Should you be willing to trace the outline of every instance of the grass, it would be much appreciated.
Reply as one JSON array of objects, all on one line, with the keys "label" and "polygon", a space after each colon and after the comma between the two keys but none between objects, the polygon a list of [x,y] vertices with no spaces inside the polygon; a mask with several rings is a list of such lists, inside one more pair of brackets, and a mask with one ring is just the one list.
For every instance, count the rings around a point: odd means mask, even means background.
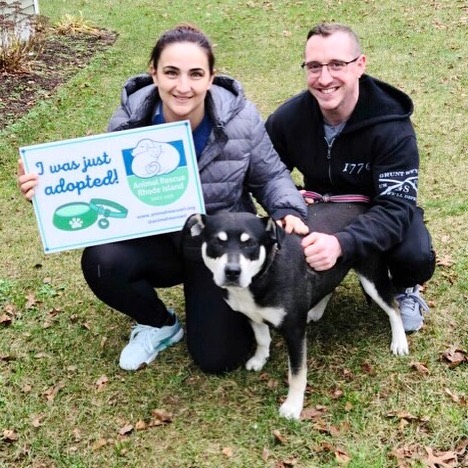
[{"label": "grass", "polygon": [[[0,315],[10,317],[0,332],[0,466],[40,467],[143,466],[171,467],[266,466],[333,467],[345,462],[355,468],[399,466],[393,452],[406,449],[408,466],[428,466],[426,446],[438,452],[455,452],[459,443],[468,437],[466,363],[451,369],[441,355],[451,346],[467,350],[468,254],[466,94],[467,85],[466,44],[466,4],[456,0],[413,0],[409,2],[364,0],[335,2],[201,0],[197,1],[49,0],[41,4],[41,12],[56,22],[75,18],[117,31],[120,37],[113,48],[98,56],[66,85],[0,134],[0,222],[2,261],[0,268]],[[282,340],[275,333],[272,357],[261,374],[239,370],[223,377],[202,374],[191,362],[183,343],[164,352],[153,366],[134,374],[122,372],[116,363],[129,331],[129,321],[93,298],[81,275],[78,251],[44,256],[30,205],[19,198],[15,178],[18,146],[100,133],[118,102],[121,87],[127,76],[144,71],[153,41],[162,31],[183,20],[198,24],[215,42],[218,69],[239,78],[265,118],[281,102],[304,87],[300,65],[305,32],[319,20],[335,20],[351,24],[361,36],[371,74],[403,88],[415,101],[414,123],[417,130],[421,155],[420,204],[425,208],[427,221],[441,264],[423,294],[432,306],[423,331],[409,337],[411,356],[396,359],[389,353],[390,329],[387,319],[375,305],[368,309],[352,275],[338,289],[322,321],[310,327],[308,335],[309,375],[306,408],[315,408],[318,416],[298,423],[282,420],[276,410],[286,391],[287,358]],[[174,307],[183,321],[183,302],[180,287],[163,292],[167,304]],[[158,408],[172,413],[172,422],[159,421],[152,412]],[[139,420],[154,427],[136,431]],[[423,364],[428,371],[418,370],[415,363]],[[135,428],[131,433],[124,430],[129,423]]]}]

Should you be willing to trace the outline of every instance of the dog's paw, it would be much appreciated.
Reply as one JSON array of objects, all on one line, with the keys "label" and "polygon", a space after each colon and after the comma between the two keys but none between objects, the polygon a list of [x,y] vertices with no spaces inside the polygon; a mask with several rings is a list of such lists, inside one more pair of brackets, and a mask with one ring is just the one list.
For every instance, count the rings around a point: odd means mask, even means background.
[{"label": "dog's paw", "polygon": [[279,412],[280,416],[289,419],[299,420],[302,410],[302,405],[292,404],[286,400],[280,407]]},{"label": "dog's paw", "polygon": [[409,354],[409,349],[408,344],[405,335],[404,338],[400,340],[396,341],[392,341],[391,346],[391,350],[394,355],[404,356]]},{"label": "dog's paw", "polygon": [[266,363],[268,356],[258,357],[259,356],[254,356],[248,360],[245,365],[246,370],[260,371]]}]

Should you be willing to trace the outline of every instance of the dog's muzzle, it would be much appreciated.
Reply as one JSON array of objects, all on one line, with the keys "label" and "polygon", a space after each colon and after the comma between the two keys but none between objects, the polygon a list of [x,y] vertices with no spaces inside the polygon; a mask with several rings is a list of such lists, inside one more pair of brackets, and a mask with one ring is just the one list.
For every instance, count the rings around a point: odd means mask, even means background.
[{"label": "dog's muzzle", "polygon": [[234,286],[238,285],[242,270],[240,264],[238,263],[233,263],[231,262],[226,264],[224,271],[225,277],[225,281],[226,285],[230,285]]}]

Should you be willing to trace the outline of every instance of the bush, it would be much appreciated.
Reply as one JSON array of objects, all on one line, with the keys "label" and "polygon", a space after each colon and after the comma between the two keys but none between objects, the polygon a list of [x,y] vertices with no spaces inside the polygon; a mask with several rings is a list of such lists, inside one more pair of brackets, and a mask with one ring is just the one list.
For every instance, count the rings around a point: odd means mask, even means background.
[{"label": "bush", "polygon": [[30,65],[40,51],[44,40],[47,21],[45,17],[37,15],[28,15],[22,12],[20,2],[16,1],[9,5],[4,1],[0,1],[0,71],[7,72],[25,72],[30,70]]}]

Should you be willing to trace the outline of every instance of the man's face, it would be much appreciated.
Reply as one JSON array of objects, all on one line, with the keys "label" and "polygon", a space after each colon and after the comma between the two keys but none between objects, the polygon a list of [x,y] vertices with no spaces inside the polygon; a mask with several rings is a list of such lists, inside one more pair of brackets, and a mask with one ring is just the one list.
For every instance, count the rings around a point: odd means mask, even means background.
[{"label": "man's face", "polygon": [[[337,124],[348,119],[352,112],[358,99],[359,91],[359,79],[365,70],[366,57],[360,53],[357,46],[350,36],[344,32],[338,31],[327,37],[314,35],[307,41],[305,50],[306,76],[308,89],[317,100],[325,119],[332,124]],[[354,61],[344,66],[341,70],[332,70],[341,67],[324,66],[319,70],[313,71],[314,67],[307,67],[314,62],[324,64],[336,61],[347,62]]]}]

